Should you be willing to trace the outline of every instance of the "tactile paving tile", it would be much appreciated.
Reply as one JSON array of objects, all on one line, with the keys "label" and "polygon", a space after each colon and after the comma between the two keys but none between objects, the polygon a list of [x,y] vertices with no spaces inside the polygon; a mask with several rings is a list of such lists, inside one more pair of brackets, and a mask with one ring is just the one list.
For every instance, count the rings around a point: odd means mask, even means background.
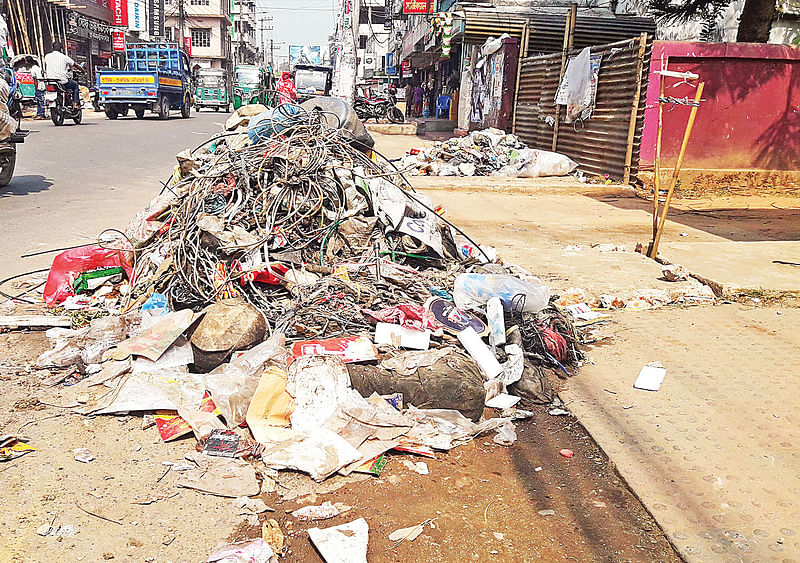
[{"label": "tactile paving tile", "polygon": [[[587,365],[567,383],[569,389],[561,396],[615,464],[626,481],[663,528],[672,543],[687,561],[800,561],[800,349],[800,310],[746,307],[736,304],[636,312],[621,311],[614,314],[616,337],[612,342],[588,351],[595,365]],[[659,392],[635,390],[632,385],[642,365],[659,360],[668,370]]]}]

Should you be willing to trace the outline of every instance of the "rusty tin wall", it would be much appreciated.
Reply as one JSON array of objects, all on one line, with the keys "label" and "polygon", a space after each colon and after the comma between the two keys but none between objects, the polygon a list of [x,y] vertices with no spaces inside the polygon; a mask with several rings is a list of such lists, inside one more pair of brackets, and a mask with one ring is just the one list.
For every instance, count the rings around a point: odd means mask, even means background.
[{"label": "rusty tin wall", "polygon": [[[638,160],[645,106],[645,97],[652,39],[649,35],[644,53],[640,60],[640,38],[592,47],[591,53],[602,55],[594,113],[581,130],[579,125],[563,123],[563,111],[559,128],[556,151],[567,155],[579,164],[579,169],[591,174],[609,174],[614,180],[624,179],[627,163],[630,167],[630,181],[635,180],[638,169]],[[547,118],[555,116],[554,98],[559,82],[561,66],[561,54],[554,54],[523,59],[515,117],[515,132],[531,147],[551,151],[554,127],[546,122]],[[637,84],[641,84],[641,94],[637,105],[635,126],[630,136],[630,125]],[[630,162],[626,162],[629,141],[632,147]],[[570,55],[578,54],[577,48]]]}]

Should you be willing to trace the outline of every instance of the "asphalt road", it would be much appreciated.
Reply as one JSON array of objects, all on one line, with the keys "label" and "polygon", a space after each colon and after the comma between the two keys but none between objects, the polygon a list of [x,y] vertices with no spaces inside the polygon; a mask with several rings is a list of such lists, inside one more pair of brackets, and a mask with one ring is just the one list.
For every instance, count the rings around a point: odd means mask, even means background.
[{"label": "asphalt road", "polygon": [[83,123],[77,127],[71,123],[56,128],[50,121],[26,121],[23,126],[33,131],[19,148],[16,171],[10,185],[0,189],[0,221],[3,235],[0,239],[0,278],[49,266],[54,254],[22,259],[23,254],[83,243],[91,243],[98,233],[107,227],[122,228],[161,188],[160,180],[168,178],[175,163],[175,155],[186,147],[194,147],[221,129],[228,114],[206,111],[200,113],[192,112],[190,118],[182,120],[174,110],[172,119],[163,122],[151,114],[141,121],[132,116],[111,121],[102,114],[85,112]]}]

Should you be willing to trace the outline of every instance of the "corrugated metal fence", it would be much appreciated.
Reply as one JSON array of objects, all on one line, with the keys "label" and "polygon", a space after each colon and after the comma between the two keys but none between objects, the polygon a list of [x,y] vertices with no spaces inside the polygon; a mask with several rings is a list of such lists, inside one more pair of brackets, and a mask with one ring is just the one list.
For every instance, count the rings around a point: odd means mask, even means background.
[{"label": "corrugated metal fence", "polygon": [[[579,164],[579,169],[591,174],[608,174],[614,179],[628,183],[635,180],[638,169],[638,159],[645,105],[645,94],[652,40],[650,35],[644,34],[638,38],[592,47],[591,52],[602,56],[598,79],[596,104],[592,117],[583,124],[565,124],[561,116],[555,146],[556,151],[567,155]],[[556,115],[555,94],[560,80],[561,54],[525,58],[522,62],[514,123],[515,133],[531,147],[546,150],[552,150],[554,135],[553,119]],[[577,54],[579,50],[574,50],[571,55]]]}]

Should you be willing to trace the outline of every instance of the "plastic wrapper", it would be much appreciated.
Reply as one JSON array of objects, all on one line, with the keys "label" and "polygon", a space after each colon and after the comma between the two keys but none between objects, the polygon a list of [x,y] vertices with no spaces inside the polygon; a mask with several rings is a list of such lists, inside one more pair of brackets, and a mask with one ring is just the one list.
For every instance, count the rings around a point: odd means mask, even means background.
[{"label": "plastic wrapper", "polygon": [[283,334],[275,334],[266,341],[234,358],[230,363],[221,366],[204,377],[205,384],[220,412],[224,418],[228,427],[233,428],[245,422],[249,405],[261,379],[261,373],[268,362],[273,362],[277,365],[286,365],[285,338]]},{"label": "plastic wrapper", "polygon": [[53,261],[43,293],[44,302],[49,306],[53,307],[64,301],[70,296],[75,295],[73,285],[77,277],[84,273],[117,267],[121,267],[130,279],[132,272],[131,264],[124,258],[122,250],[109,249],[96,245],[89,245],[68,250],[57,255]]},{"label": "plastic wrapper", "polygon": [[456,280],[453,292],[454,303],[460,308],[465,309],[480,310],[491,297],[499,297],[505,309],[510,310],[517,295],[525,295],[523,312],[537,313],[544,309],[548,304],[550,296],[550,289],[536,278],[531,278],[527,281],[505,274],[461,274]]}]

